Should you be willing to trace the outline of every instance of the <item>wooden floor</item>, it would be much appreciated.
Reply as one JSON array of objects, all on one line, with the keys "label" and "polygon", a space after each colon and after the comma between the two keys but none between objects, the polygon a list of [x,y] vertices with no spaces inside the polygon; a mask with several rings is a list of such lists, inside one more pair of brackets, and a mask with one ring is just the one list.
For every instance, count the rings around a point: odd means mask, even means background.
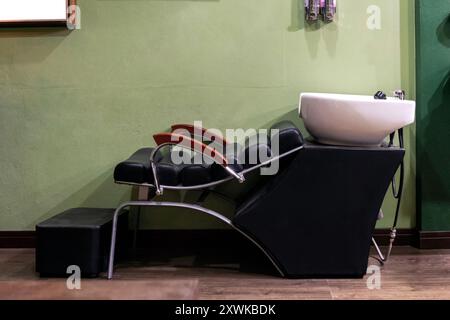
[{"label": "wooden floor", "polygon": [[[195,263],[194,257],[181,257],[162,262],[130,262],[117,266],[114,280],[109,281],[104,278],[92,279],[81,279],[81,290],[67,290],[65,279],[41,279],[34,273],[34,249],[0,249],[0,299],[226,299],[400,299],[450,299],[450,250],[424,251],[406,247],[396,247],[389,263],[381,269],[381,288],[372,290],[367,287],[367,276],[363,279],[347,279],[289,280],[267,275],[239,271],[236,265],[215,265],[211,264],[199,266]],[[370,259],[369,265],[378,265],[374,259]]]}]

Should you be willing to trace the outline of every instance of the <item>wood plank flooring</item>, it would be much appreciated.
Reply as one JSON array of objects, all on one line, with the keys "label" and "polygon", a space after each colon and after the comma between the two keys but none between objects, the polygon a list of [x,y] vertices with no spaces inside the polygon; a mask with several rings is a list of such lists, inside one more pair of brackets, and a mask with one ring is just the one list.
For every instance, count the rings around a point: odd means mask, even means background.
[{"label": "wood plank flooring", "polygon": [[[391,259],[385,267],[381,268],[381,288],[372,290],[367,287],[368,275],[363,279],[312,279],[292,280],[279,278],[275,276],[259,273],[240,271],[237,265],[229,263],[214,264],[210,262],[199,264],[195,262],[198,257],[173,257],[160,262],[153,259],[131,261],[117,266],[114,280],[108,281],[104,277],[95,279],[82,279],[81,290],[67,290],[66,279],[40,279],[34,271],[34,249],[0,249],[0,299],[225,299],[318,299],[322,300],[337,299],[450,299],[450,250],[442,250],[422,251],[407,247],[396,247]],[[374,259],[370,259],[369,265],[378,265]]]}]

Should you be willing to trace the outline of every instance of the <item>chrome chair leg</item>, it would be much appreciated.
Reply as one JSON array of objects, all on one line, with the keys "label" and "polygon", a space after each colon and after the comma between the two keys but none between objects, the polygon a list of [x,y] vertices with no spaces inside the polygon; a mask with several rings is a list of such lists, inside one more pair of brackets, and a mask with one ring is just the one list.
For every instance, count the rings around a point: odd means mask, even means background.
[{"label": "chrome chair leg", "polygon": [[113,278],[114,259],[116,242],[117,232],[117,226],[118,218],[122,211],[125,207],[129,206],[129,203],[124,203],[116,209],[113,218],[112,225],[111,242],[109,259],[108,270],[108,274],[107,276],[109,280]]},{"label": "chrome chair leg", "polygon": [[244,236],[261,250],[274,266],[282,277],[284,277],[284,273],[277,263],[265,249],[263,246],[262,246],[248,234],[233,224],[230,219],[212,210],[196,205],[182,203],[166,202],[140,201],[132,201],[121,204],[116,210],[114,214],[112,228],[110,252],[109,259],[108,272],[107,277],[110,281],[113,277],[114,260],[118,217],[126,207],[142,206],[149,207],[173,207],[191,209],[198,213],[200,212],[216,218],[225,223]]},{"label": "chrome chair leg", "polygon": [[118,211],[117,209],[114,215],[112,230],[110,251],[108,269],[108,279],[112,279],[113,275],[114,258],[116,237],[117,227]]}]

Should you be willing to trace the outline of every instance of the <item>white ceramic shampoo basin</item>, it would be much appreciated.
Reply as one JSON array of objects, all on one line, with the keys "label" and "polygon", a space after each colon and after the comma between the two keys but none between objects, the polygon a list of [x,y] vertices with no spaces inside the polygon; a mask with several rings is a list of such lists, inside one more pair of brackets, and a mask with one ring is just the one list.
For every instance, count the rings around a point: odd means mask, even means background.
[{"label": "white ceramic shampoo basin", "polygon": [[305,127],[313,137],[320,143],[333,145],[356,146],[377,146],[381,144],[388,135],[397,130],[413,123],[415,119],[415,101],[401,100],[397,98],[387,98],[387,100],[377,100],[371,96],[313,93],[302,93],[300,96],[300,103],[299,112],[304,121]]}]

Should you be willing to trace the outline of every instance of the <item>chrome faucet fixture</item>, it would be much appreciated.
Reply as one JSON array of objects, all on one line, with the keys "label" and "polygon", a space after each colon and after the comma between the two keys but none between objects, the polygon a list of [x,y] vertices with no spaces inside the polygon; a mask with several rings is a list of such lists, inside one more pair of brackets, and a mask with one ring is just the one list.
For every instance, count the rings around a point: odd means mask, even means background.
[{"label": "chrome faucet fixture", "polygon": [[406,100],[406,94],[405,90],[400,89],[395,91],[394,92],[394,96],[401,100]]}]

